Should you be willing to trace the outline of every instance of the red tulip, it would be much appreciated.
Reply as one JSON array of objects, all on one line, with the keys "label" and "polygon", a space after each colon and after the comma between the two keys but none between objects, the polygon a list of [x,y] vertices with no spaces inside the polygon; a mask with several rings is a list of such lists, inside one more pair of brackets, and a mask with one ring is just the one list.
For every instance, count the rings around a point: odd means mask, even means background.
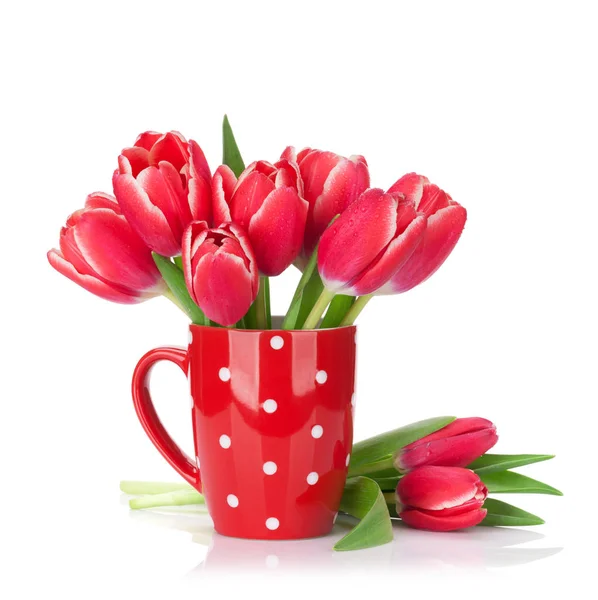
[{"label": "red tulip", "polygon": [[183,235],[182,259],[186,284],[191,296],[209,319],[225,326],[233,325],[243,317],[257,296],[259,281],[255,258],[245,232],[236,224],[226,224],[216,228],[210,229],[205,221],[191,223]]},{"label": "red tulip", "polygon": [[325,286],[331,292],[349,295],[366,295],[374,292],[388,281],[412,254],[420,241],[426,226],[426,217],[416,213],[414,202],[398,194],[385,193],[380,189],[369,189],[344,211],[340,216],[324,233],[321,239],[318,252],[318,269]]},{"label": "red tulip", "polygon": [[165,285],[153,260],[149,249],[131,227],[122,214],[114,197],[108,194],[95,193],[88,196],[85,208],[77,211],[70,216],[60,234],[60,249],[52,249],[47,254],[50,264],[62,274],[89,291],[105,299],[122,303],[137,303],[165,292]]},{"label": "red tulip", "polygon": [[298,163],[304,187],[304,198],[309,202],[309,208],[306,226],[303,253],[304,258],[309,258],[321,236],[333,218],[341,213],[369,187],[370,179],[367,163],[363,156],[352,156],[348,158],[329,152],[305,148],[297,154],[293,147],[287,147],[280,157]]},{"label": "red tulip", "polygon": [[400,479],[396,491],[397,513],[404,522],[414,528],[438,531],[450,531],[478,525],[486,516],[487,510],[482,508],[487,495],[487,489],[478,476],[471,470],[455,467],[425,466],[412,471]]},{"label": "red tulip", "polygon": [[445,427],[429,435],[402,448],[395,458],[395,467],[402,472],[426,465],[465,467],[485,453],[495,445],[498,440],[495,424],[485,419],[477,417],[457,419]]},{"label": "red tulip", "polygon": [[308,207],[307,202],[302,198],[303,188],[296,165],[286,160],[282,160],[273,165],[265,161],[254,162],[245,169],[237,181],[232,171],[226,166],[220,166],[215,173],[213,181],[213,199],[214,221],[218,223],[235,222],[245,229],[255,254],[259,272],[267,276],[279,275],[295,260],[302,246]]},{"label": "red tulip", "polygon": [[170,132],[163,135],[155,132],[145,132],[138,137],[133,147],[125,148],[119,158],[119,169],[114,173],[113,182],[114,192],[123,213],[133,227],[151,249],[164,256],[180,255],[182,232],[192,220],[211,220],[211,174],[204,155],[198,144],[191,139],[188,143],[179,132]]},{"label": "red tulip", "polygon": [[466,209],[451,199],[449,195],[434,184],[430,184],[427,178],[413,173],[402,176],[388,191],[397,192],[414,201],[417,211],[425,214],[427,218],[427,228],[421,243],[409,259],[379,293],[389,294],[406,292],[429,278],[445,261],[457,243],[464,228],[467,216]]}]

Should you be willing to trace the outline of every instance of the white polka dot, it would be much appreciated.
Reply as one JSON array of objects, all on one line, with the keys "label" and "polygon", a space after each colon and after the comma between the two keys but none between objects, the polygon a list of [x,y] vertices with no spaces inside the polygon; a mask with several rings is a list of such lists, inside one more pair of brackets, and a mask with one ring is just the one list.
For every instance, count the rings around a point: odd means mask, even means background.
[{"label": "white polka dot", "polygon": [[355,406],[356,400],[356,396],[354,392],[351,397],[351,404],[354,408]]},{"label": "white polka dot", "polygon": [[277,466],[275,462],[271,461],[268,461],[263,464],[263,469],[264,473],[268,475],[272,475],[276,473],[277,471]]},{"label": "white polka dot", "polygon": [[188,335],[188,342],[190,345],[193,341],[193,334],[191,330],[189,330]]},{"label": "white polka dot", "polygon": [[230,380],[231,376],[230,370],[226,367],[222,367],[219,371],[219,378],[224,382],[226,382]]},{"label": "white polka dot", "polygon": [[262,406],[264,411],[269,414],[273,413],[277,410],[278,406],[276,401],[272,399],[269,399],[265,400]]},{"label": "white polka dot", "polygon": [[278,519],[273,517],[271,517],[266,520],[266,527],[270,530],[274,530],[278,529],[280,524]]},{"label": "white polka dot", "polygon": [[316,374],[315,380],[316,378],[317,383],[322,384],[326,383],[328,376],[327,372],[323,370],[319,370]]},{"label": "white polka dot", "polygon": [[318,482],[319,477],[318,473],[314,472],[310,472],[307,477],[306,480],[309,485],[314,485]]},{"label": "white polka dot", "polygon": [[224,434],[222,435],[221,435],[219,439],[219,443],[222,448],[226,449],[230,448],[231,444],[231,439],[228,435]]},{"label": "white polka dot", "polygon": [[348,468],[350,461],[350,456],[352,455],[348,454],[347,453],[346,461],[346,465]]},{"label": "white polka dot", "polygon": [[265,564],[267,568],[277,568],[279,564],[279,560],[278,556],[274,555],[267,555],[265,560]]},{"label": "white polka dot", "polygon": [[229,494],[227,497],[227,502],[230,507],[234,508],[238,507],[239,503],[238,497],[237,496],[233,494]]},{"label": "white polka dot", "polygon": [[317,439],[321,438],[323,434],[323,430],[322,426],[318,425],[314,425],[311,430],[311,434],[313,438]]},{"label": "white polka dot", "polygon": [[284,340],[281,336],[277,335],[274,335],[270,340],[270,344],[273,349],[277,350],[281,349],[284,345]]}]

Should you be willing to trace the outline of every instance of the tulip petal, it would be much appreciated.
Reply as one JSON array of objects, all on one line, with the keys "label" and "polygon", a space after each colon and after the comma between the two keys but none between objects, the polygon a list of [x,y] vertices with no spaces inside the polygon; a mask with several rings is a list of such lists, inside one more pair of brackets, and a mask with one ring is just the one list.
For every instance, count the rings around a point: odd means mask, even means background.
[{"label": "tulip petal", "polygon": [[403,506],[436,511],[461,505],[477,497],[480,480],[479,476],[467,469],[454,467],[424,466],[410,472],[400,479],[397,489],[397,494]]},{"label": "tulip petal", "polygon": [[116,199],[113,195],[101,192],[95,192],[88,195],[85,204],[85,208],[89,209],[102,208],[110,209],[117,214],[122,214],[120,208]]},{"label": "tulip petal", "polygon": [[447,193],[434,184],[429,184],[424,186],[421,199],[416,206],[418,211],[423,213],[429,217],[440,210],[449,206],[451,199]]},{"label": "tulip petal", "polygon": [[49,261],[52,267],[64,276],[76,283],[88,291],[104,299],[118,303],[129,304],[141,302],[151,296],[147,296],[124,292],[102,281],[91,275],[79,273],[72,264],[67,261],[57,250],[50,250],[47,255]]},{"label": "tulip petal", "polygon": [[189,147],[190,156],[189,161],[188,194],[188,203],[192,216],[193,220],[204,220],[210,222],[212,214],[212,206],[211,175],[208,163],[201,148],[194,140],[189,140]]},{"label": "tulip petal", "polygon": [[413,509],[407,509],[398,514],[406,524],[414,528],[442,532],[458,530],[478,525],[485,517],[488,512],[484,509],[476,509],[456,515],[450,516],[436,516]]},{"label": "tulip petal", "polygon": [[227,165],[221,165],[216,170],[212,179],[212,202],[214,219],[214,223],[218,225],[232,221],[229,207],[229,203],[233,193],[237,180],[232,170]]},{"label": "tulip petal", "polygon": [[401,268],[413,253],[422,239],[426,228],[426,219],[424,215],[419,215],[407,227],[404,232],[392,241],[375,262],[368,267],[363,275],[358,276],[350,285],[350,291],[348,295],[360,296],[376,292],[380,288]]},{"label": "tulip petal", "polygon": [[133,146],[144,148],[149,152],[152,148],[156,141],[157,141],[161,138],[163,134],[158,132],[152,131],[146,131],[138,136]]},{"label": "tulip petal", "polygon": [[324,283],[329,290],[338,293],[343,293],[355,278],[361,274],[379,255],[393,239],[396,231],[396,223],[397,199],[379,189],[373,188],[363,193],[325,232],[321,238],[318,255],[318,269]]},{"label": "tulip petal", "polygon": [[252,286],[249,273],[246,268],[243,260],[237,256],[222,252],[217,252],[213,254],[206,254],[194,270],[193,285],[198,304],[208,318],[224,326],[232,325],[241,319],[247,311],[255,298],[252,293]]},{"label": "tulip petal", "polygon": [[116,173],[113,179],[114,192],[124,216],[134,229],[151,249],[164,256],[174,256],[180,252],[180,247],[175,238],[169,223],[161,209],[152,203],[148,194],[132,175]]},{"label": "tulip petal", "polygon": [[398,466],[403,470],[410,470],[422,465],[428,465],[462,467],[466,467],[493,447],[498,440],[495,427],[450,437],[425,442],[415,445],[412,449],[404,448],[400,455]]},{"label": "tulip petal", "polygon": [[[174,208],[177,224],[181,224],[183,229],[189,223],[193,220],[189,204],[187,200],[187,195],[182,182],[181,177],[172,164],[163,160],[157,167],[167,187],[170,197],[170,202]],[[173,227],[173,232],[176,230]]]},{"label": "tulip petal", "polygon": [[465,208],[455,203],[445,208],[440,210],[428,218],[428,225],[422,241],[411,257],[389,282],[388,289],[385,293],[402,293],[410,290],[432,276],[449,256],[459,239],[465,225],[467,215]]},{"label": "tulip petal", "polygon": [[149,165],[156,166],[162,161],[166,161],[172,164],[179,173],[187,163],[189,156],[189,150],[185,141],[178,132],[168,132],[155,142],[149,153]]},{"label": "tulip petal", "polygon": [[230,211],[233,222],[237,223],[248,231],[250,221],[253,216],[260,208],[265,199],[275,188],[275,184],[266,175],[254,170],[246,176],[244,172],[239,178],[230,203]]},{"label": "tulip petal", "polygon": [[276,276],[283,272],[295,259],[302,247],[308,208],[307,202],[300,197],[294,188],[285,187],[276,189],[267,196],[259,210],[254,214],[250,221],[248,232],[252,247],[254,251],[258,268],[263,275],[270,276]]},{"label": "tulip petal", "polygon": [[133,147],[122,149],[122,155],[126,157],[131,167],[132,176],[136,177],[141,171],[149,166],[149,152],[144,148],[135,146]]},{"label": "tulip petal", "polygon": [[412,201],[417,207],[422,197],[424,185],[428,184],[429,180],[424,176],[412,172],[403,176],[398,180],[389,188],[388,193],[400,193],[408,200]]},{"label": "tulip petal", "polygon": [[82,256],[87,263],[104,281],[133,290],[148,290],[154,288],[161,279],[159,272],[153,261],[150,250],[134,232],[123,216],[118,215],[108,209],[97,209],[83,212],[74,232],[74,238]]},{"label": "tulip petal", "polygon": [[357,168],[356,164],[347,159],[337,157],[338,162],[329,173],[325,181],[321,194],[314,200],[312,218],[314,230],[310,233],[317,240],[335,215],[343,212],[369,185],[369,173],[366,167],[367,183],[363,176],[357,177]]}]

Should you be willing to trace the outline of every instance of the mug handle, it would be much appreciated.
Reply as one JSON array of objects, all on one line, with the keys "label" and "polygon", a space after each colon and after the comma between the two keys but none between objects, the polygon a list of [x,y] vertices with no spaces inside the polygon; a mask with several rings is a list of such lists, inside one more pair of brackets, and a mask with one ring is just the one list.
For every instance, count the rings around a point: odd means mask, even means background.
[{"label": "mug handle", "polygon": [[165,360],[175,363],[187,376],[188,360],[187,352],[184,348],[168,347],[160,347],[147,352],[139,361],[135,369],[132,380],[132,393],[135,410],[144,430],[156,448],[168,462],[188,483],[201,492],[202,490],[200,471],[196,465],[179,447],[168,433],[158,416],[152,401],[149,389],[149,380],[152,367],[161,360]]}]

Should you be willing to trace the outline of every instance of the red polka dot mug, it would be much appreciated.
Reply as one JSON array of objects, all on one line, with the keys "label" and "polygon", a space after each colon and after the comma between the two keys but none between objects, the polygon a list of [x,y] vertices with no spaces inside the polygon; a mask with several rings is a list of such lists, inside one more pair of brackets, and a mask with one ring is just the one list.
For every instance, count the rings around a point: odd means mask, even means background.
[{"label": "red polka dot mug", "polygon": [[[141,358],[134,372],[132,390],[136,412],[144,429],[157,449],[182,477],[203,494],[217,533],[229,536],[257,539],[296,539],[325,535],[332,529],[343,491],[352,447],[355,358],[355,327],[313,330],[241,330],[191,325],[188,349],[168,347],[154,349]],[[149,393],[149,376],[152,366],[159,360],[168,360],[178,365],[190,380],[195,459],[189,458],[175,443],[158,418]]]}]

